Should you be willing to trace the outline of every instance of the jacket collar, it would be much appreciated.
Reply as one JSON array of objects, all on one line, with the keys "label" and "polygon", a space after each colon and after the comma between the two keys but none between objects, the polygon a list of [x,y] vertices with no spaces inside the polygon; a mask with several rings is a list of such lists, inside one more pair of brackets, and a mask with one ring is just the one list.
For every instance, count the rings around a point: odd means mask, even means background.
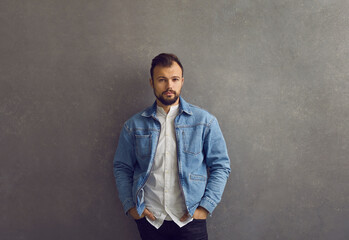
[{"label": "jacket collar", "polygon": [[[179,99],[179,113],[180,115],[183,111],[184,112],[189,115],[192,115],[192,112],[190,107],[188,103],[180,96]],[[150,116],[156,117],[157,104],[155,99],[155,101],[152,106],[148,107],[147,109],[142,112],[141,116],[148,117],[152,117]]]}]

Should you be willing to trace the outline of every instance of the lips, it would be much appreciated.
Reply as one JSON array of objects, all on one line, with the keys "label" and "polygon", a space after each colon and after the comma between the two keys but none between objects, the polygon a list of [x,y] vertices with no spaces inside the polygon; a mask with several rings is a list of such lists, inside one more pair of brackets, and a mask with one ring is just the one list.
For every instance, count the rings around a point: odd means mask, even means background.
[{"label": "lips", "polygon": [[174,94],[174,92],[168,91],[163,93],[165,94],[163,95],[169,96]]}]

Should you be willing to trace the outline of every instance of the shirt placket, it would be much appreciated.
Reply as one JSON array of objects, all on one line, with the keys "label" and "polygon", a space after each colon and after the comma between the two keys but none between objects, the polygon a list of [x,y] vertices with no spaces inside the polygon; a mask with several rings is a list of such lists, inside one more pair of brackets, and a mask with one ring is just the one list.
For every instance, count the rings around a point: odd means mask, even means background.
[{"label": "shirt placket", "polygon": [[166,115],[165,118],[165,153],[164,160],[165,168],[164,177],[165,181],[164,190],[164,196],[165,208],[167,212],[168,210],[169,197],[170,183],[170,164],[169,166],[170,160],[170,154],[169,137],[170,132],[169,131],[170,124],[169,122],[170,118],[169,115]]}]

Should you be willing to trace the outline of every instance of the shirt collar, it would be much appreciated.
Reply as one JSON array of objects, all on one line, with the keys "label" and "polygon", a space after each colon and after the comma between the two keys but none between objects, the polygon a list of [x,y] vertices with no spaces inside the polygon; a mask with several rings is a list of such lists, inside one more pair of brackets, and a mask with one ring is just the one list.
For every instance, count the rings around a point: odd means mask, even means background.
[{"label": "shirt collar", "polygon": [[179,110],[179,104],[176,105],[172,106],[171,106],[169,111],[167,114],[165,111],[162,107],[158,106],[157,107],[157,114],[160,114],[164,116],[173,116],[178,114]]}]

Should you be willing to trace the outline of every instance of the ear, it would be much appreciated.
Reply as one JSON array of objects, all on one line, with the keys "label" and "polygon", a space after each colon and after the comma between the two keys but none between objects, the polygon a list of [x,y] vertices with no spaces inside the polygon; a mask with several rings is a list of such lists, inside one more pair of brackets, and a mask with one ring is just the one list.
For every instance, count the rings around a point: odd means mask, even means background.
[{"label": "ear", "polygon": [[182,87],[184,83],[184,77],[182,77]]},{"label": "ear", "polygon": [[153,88],[153,82],[152,78],[149,78],[149,83],[152,88]]}]

